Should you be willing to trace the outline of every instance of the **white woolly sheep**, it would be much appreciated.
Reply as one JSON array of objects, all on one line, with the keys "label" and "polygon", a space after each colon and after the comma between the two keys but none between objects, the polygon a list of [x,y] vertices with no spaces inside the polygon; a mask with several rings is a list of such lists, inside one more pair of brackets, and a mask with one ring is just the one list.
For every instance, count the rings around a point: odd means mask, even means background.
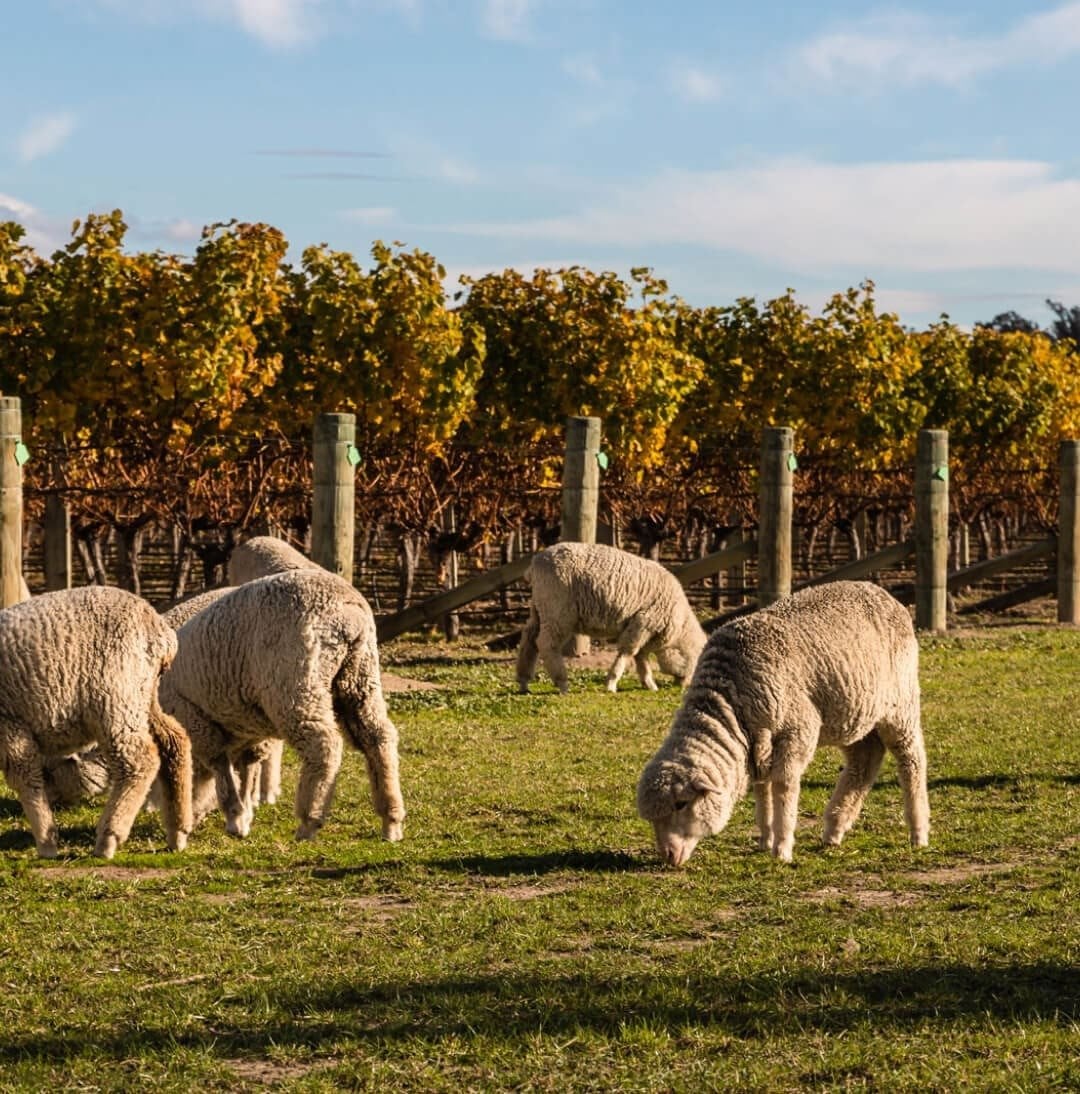
[{"label": "white woolly sheep", "polygon": [[297,570],[322,568],[282,539],[271,536],[257,536],[242,543],[233,550],[228,562],[228,581],[230,585],[237,586],[273,574]]},{"label": "white woolly sheep", "polygon": [[[231,554],[228,565],[228,581],[235,587],[273,574],[296,570],[323,569],[282,539],[271,536],[256,536],[237,546]],[[248,782],[253,805],[263,803],[272,804],[278,800],[281,790],[281,771],[284,742],[277,738],[269,738],[259,746],[258,758],[254,759]]]},{"label": "white woolly sheep", "polygon": [[891,595],[869,582],[837,582],[801,591],[754,615],[731,622],[711,635],[668,735],[642,772],[637,789],[638,814],[653,824],[659,855],[675,867],[687,861],[701,837],[720,832],[749,785],[753,784],[760,846],[784,862],[792,859],[801,777],[820,744],[838,746],[845,762],[824,817],[823,843],[837,846],[859,815],[887,748],[896,758],[912,846],[927,846],[929,827],[925,751],[921,728],[917,641],[909,614]]},{"label": "white woolly sheep", "polygon": [[613,547],[567,542],[542,550],[534,556],[526,576],[532,587],[530,615],[521,639],[517,662],[517,678],[520,691],[525,694],[535,673],[538,654],[560,692],[568,691],[567,673],[561,650],[574,633],[615,640],[619,651],[607,675],[607,689],[612,693],[632,660],[644,688],[657,689],[647,657],[655,652],[661,670],[683,682],[690,677],[706,638],[677,578],[660,564]]},{"label": "white woolly sheep", "polygon": [[8,783],[18,794],[41,857],[56,857],[59,833],[48,799],[45,765],[55,765],[97,742],[108,772],[110,792],[97,827],[95,854],[108,858],[122,845],[160,767],[165,786],[163,817],[169,849],[182,850],[191,829],[191,747],[180,726],[160,709],[157,699],[158,679],[177,651],[176,634],[143,599],[117,588],[92,586],[44,594],[0,613],[0,760]]},{"label": "white woolly sheep", "polygon": [[301,768],[296,798],[297,839],[313,839],[327,817],[342,756],[342,734],[365,755],[373,803],[387,840],[400,840],[405,812],[399,788],[397,731],[388,716],[382,692],[373,616],[364,598],[347,583],[319,568],[278,574],[236,587],[193,616],[178,631],[179,651],[160,688],[161,704],[189,730],[195,764],[195,802],[205,801],[204,785],[216,778],[230,835],[246,836],[252,821],[250,802],[244,802],[232,758],[268,737],[283,737],[299,752]]}]

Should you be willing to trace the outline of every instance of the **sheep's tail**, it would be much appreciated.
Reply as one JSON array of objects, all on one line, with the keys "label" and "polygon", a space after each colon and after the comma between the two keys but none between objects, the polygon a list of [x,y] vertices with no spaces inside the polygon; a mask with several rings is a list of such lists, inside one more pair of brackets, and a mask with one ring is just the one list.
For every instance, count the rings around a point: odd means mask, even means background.
[{"label": "sheep's tail", "polygon": [[179,722],[162,710],[155,695],[152,701],[149,720],[149,731],[158,752],[160,762],[159,777],[163,786],[162,803],[162,814],[168,844],[171,850],[182,850],[193,827],[192,788],[192,757],[190,740]]}]

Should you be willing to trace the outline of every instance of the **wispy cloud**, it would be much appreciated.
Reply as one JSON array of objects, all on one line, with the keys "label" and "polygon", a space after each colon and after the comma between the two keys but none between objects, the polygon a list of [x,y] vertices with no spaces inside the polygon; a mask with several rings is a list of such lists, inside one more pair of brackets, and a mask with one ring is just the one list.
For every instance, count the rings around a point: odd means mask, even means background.
[{"label": "wispy cloud", "polygon": [[670,67],[668,77],[670,86],[680,98],[693,103],[706,103],[715,101],[721,97],[724,91],[724,82],[719,76],[693,65],[682,63],[677,63]]},{"label": "wispy cloud", "polygon": [[396,208],[388,206],[372,206],[344,210],[341,215],[343,219],[353,223],[367,226],[382,225],[394,220],[396,216]]},{"label": "wispy cloud", "polygon": [[577,82],[592,87],[600,87],[606,82],[594,58],[588,54],[575,54],[563,58],[562,65],[563,71]]},{"label": "wispy cloud", "polygon": [[31,204],[13,196],[0,193],[0,220],[12,220],[22,225],[26,229],[25,242],[40,255],[49,255],[65,244],[69,238],[70,220],[62,224],[55,219],[47,216]]},{"label": "wispy cloud", "polygon": [[878,84],[962,86],[992,71],[1020,65],[1046,65],[1080,52],[1080,2],[1070,2],[1037,14],[1024,16],[1002,33],[989,35],[972,32],[957,20],[901,10],[878,13],[832,29],[808,41],[795,52],[791,72],[799,78],[843,86],[865,86],[868,80]]},{"label": "wispy cloud", "polygon": [[62,112],[42,116],[32,120],[19,136],[16,146],[16,154],[19,162],[26,164],[52,153],[65,143],[74,131],[76,123],[74,115],[68,112]]},{"label": "wispy cloud", "polygon": [[279,49],[292,48],[316,39],[324,29],[321,15],[325,8],[334,4],[336,0],[94,0],[100,6],[146,23],[173,23],[192,17],[231,24],[267,46]]},{"label": "wispy cloud", "polygon": [[855,271],[856,276],[875,276],[878,270],[942,271],[1006,268],[1072,271],[1080,248],[1080,178],[1058,178],[1050,164],[1036,161],[959,160],[841,165],[789,160],[751,168],[703,172],[669,170],[638,182],[613,188],[605,197],[570,215],[509,223],[459,225],[458,231],[496,237],[571,241],[583,247],[601,244],[645,249],[663,245],[685,245],[741,253],[784,268],[813,272],[831,269]]},{"label": "wispy cloud", "polygon": [[296,148],[256,149],[254,155],[273,157],[319,158],[344,159],[352,159],[387,158],[387,153],[324,148],[314,148],[294,147]]},{"label": "wispy cloud", "polygon": [[527,41],[531,35],[530,19],[536,4],[536,0],[482,0],[481,11],[481,30],[489,37],[500,40],[522,42]]}]

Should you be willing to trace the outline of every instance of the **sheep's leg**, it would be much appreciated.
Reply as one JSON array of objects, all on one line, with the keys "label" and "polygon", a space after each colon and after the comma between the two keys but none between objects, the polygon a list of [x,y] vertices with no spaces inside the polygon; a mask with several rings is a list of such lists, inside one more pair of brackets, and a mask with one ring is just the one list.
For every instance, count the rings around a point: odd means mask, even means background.
[{"label": "sheep's leg", "polygon": [[535,606],[531,606],[528,620],[522,633],[518,651],[516,666],[516,676],[520,693],[524,694],[528,693],[529,684],[535,677],[537,660],[539,654],[537,641],[540,628],[540,620]]},{"label": "sheep's leg", "polygon": [[769,772],[772,800],[772,855],[784,862],[791,862],[798,816],[798,804],[802,774],[812,758],[820,732],[820,723],[806,722],[781,727],[773,734],[773,750]]},{"label": "sheep's leg", "polygon": [[564,634],[542,623],[538,635],[538,648],[540,657],[545,667],[559,691],[564,694],[568,692],[568,674],[562,651],[567,640],[571,637],[570,633]]},{"label": "sheep's leg", "polygon": [[281,790],[281,770],[284,742],[278,738],[270,738],[264,744],[264,754],[259,770],[258,803],[263,804],[273,804],[278,800]]},{"label": "sheep's leg", "polygon": [[772,821],[773,805],[771,784],[766,780],[754,782],[755,815],[758,832],[758,848],[767,851],[771,850],[773,839]]},{"label": "sheep's leg", "polygon": [[620,679],[631,662],[634,662],[643,687],[653,691],[657,689],[647,658],[641,652],[649,636],[649,632],[640,619],[633,618],[627,622],[618,635],[616,641],[618,653],[608,673],[606,686],[609,692],[616,692]]},{"label": "sheep's leg", "polygon": [[220,805],[213,771],[196,761],[193,765],[192,790],[192,831],[196,828],[208,814],[214,811]]},{"label": "sheep's leg", "polygon": [[381,692],[368,692],[359,697],[354,709],[349,712],[347,727],[351,738],[364,754],[368,774],[372,803],[382,822],[382,836],[389,841],[397,841],[403,838],[403,824],[406,814],[399,783],[398,734],[396,727],[388,716]]},{"label": "sheep's leg", "polygon": [[332,716],[299,720],[286,729],[286,737],[299,753],[301,764],[296,799],[296,814],[299,824],[295,836],[297,840],[314,839],[330,811],[337,774],[341,763],[343,748],[342,738]]},{"label": "sheep's leg", "polygon": [[227,753],[223,751],[210,759],[209,765],[214,777],[217,799],[226,819],[225,829],[227,834],[240,838],[246,837],[250,831],[251,817],[248,800],[245,795],[240,775]]},{"label": "sheep's leg", "polygon": [[59,830],[47,798],[42,757],[36,744],[30,735],[19,731],[9,736],[3,763],[6,780],[15,791],[29,823],[39,857],[51,859],[56,857],[58,852]]},{"label": "sheep's leg", "polygon": [[920,726],[917,724],[889,741],[888,747],[896,759],[898,778],[903,792],[905,816],[912,846],[918,848],[927,846],[929,833],[929,807],[927,787],[927,766],[925,748]]},{"label": "sheep's leg", "polygon": [[103,752],[110,779],[110,794],[97,825],[95,855],[110,859],[127,839],[136,816],[143,805],[160,767],[160,759],[158,750],[147,730],[128,726],[119,726],[104,734]]},{"label": "sheep's leg", "polygon": [[149,723],[150,734],[158,751],[159,763],[157,784],[161,787],[159,802],[169,850],[180,851],[184,849],[193,826],[192,801],[192,762],[190,741],[185,731],[173,718],[162,711],[155,700],[151,707]]},{"label": "sheep's leg", "polygon": [[866,797],[878,774],[885,752],[885,747],[879,735],[873,731],[864,738],[842,749],[845,761],[834,791],[824,813],[823,844],[831,846],[838,846],[859,815]]}]

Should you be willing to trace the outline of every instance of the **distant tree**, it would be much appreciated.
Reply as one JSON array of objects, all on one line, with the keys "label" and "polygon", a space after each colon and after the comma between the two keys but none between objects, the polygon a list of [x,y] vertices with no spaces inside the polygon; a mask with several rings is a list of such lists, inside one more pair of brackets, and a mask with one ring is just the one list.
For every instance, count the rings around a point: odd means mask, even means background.
[{"label": "distant tree", "polygon": [[1070,339],[1080,347],[1080,305],[1069,308],[1057,301],[1047,299],[1046,304],[1054,313],[1056,317],[1050,327],[1050,335],[1056,340]]},{"label": "distant tree", "polygon": [[991,330],[1000,333],[1025,333],[1029,334],[1038,332],[1040,328],[1038,324],[1022,316],[1013,310],[996,314],[989,322],[977,322],[974,326]]}]

